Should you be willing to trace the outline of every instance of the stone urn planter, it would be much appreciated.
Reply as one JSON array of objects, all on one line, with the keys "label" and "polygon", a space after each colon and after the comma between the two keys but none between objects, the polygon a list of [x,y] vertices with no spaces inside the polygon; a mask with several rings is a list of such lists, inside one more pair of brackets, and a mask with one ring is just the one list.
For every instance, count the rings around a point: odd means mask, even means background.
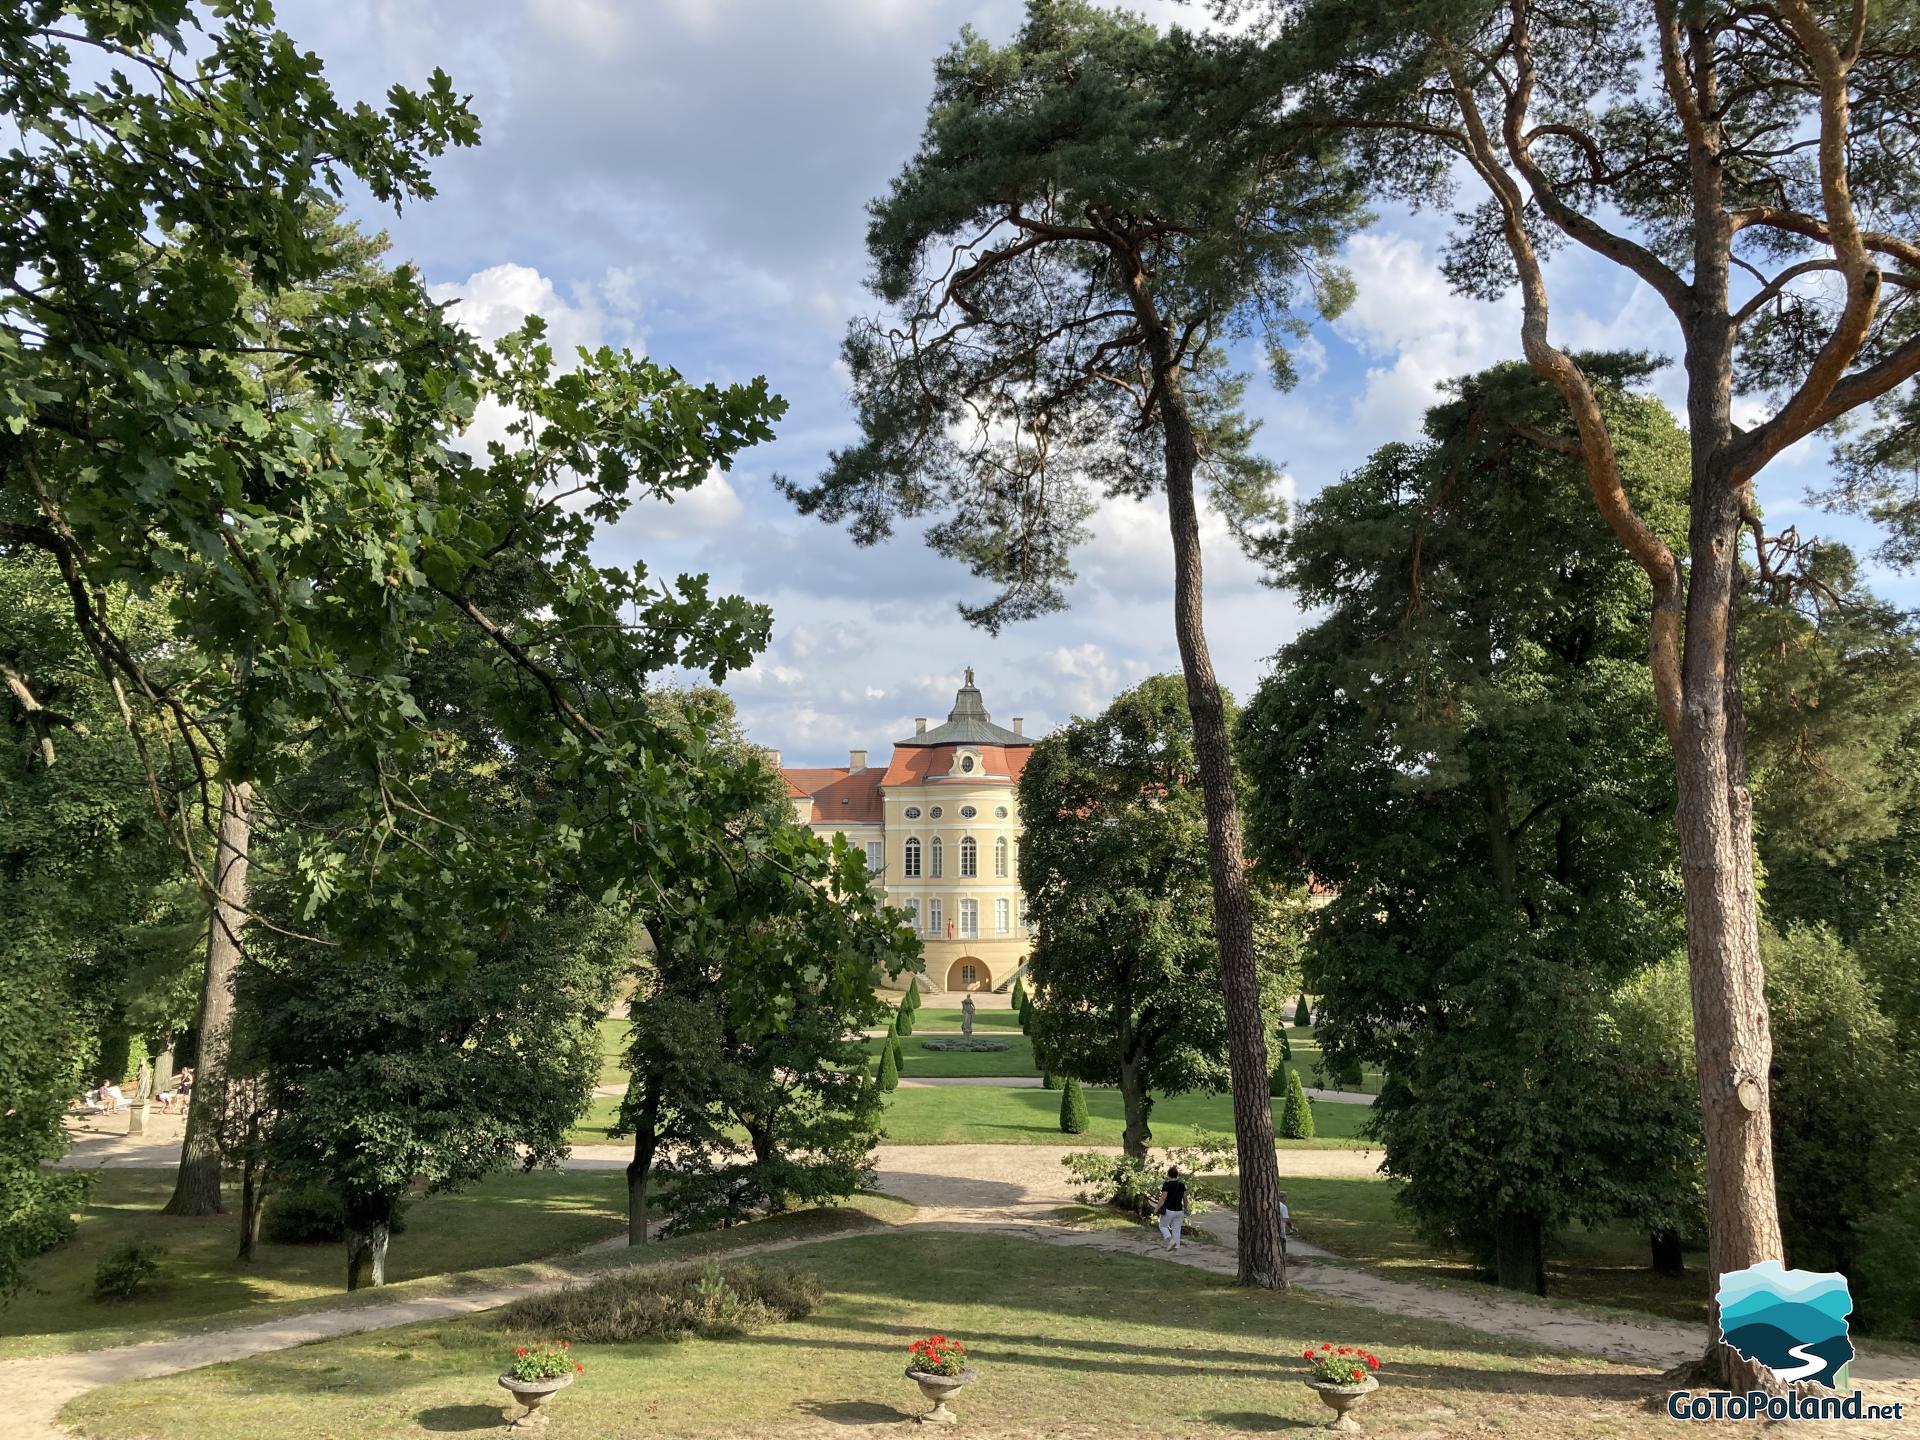
[{"label": "stone urn planter", "polygon": [[917,1383],[924,1398],[933,1403],[933,1409],[916,1417],[922,1423],[949,1425],[957,1423],[959,1418],[947,1405],[948,1398],[955,1392],[969,1384],[976,1378],[977,1372],[969,1368],[954,1375],[932,1374],[909,1367],[905,1372],[906,1377]]},{"label": "stone urn planter", "polygon": [[547,1379],[524,1380],[503,1372],[498,1379],[499,1385],[510,1392],[523,1408],[522,1413],[506,1422],[509,1429],[532,1429],[546,1426],[549,1417],[540,1409],[552,1396],[572,1383],[577,1376],[571,1373]]},{"label": "stone urn planter", "polygon": [[1370,1375],[1365,1381],[1349,1384],[1335,1384],[1314,1380],[1305,1382],[1327,1406],[1334,1410],[1335,1416],[1324,1428],[1340,1432],[1359,1432],[1363,1427],[1350,1415],[1380,1384]]}]

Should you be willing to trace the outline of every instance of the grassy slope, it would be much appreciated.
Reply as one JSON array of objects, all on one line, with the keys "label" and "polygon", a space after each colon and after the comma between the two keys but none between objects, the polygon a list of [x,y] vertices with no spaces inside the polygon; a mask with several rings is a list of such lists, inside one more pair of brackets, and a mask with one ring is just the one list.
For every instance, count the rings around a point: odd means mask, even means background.
[{"label": "grassy slope", "polygon": [[[966,1340],[981,1378],[953,1402],[965,1423],[986,1434],[1191,1433],[1196,1430],[1289,1429],[1323,1421],[1328,1413],[1298,1380],[1300,1348],[1321,1338],[1369,1344],[1387,1360],[1384,1388],[1367,1402],[1368,1429],[1418,1428],[1436,1405],[1452,1406],[1463,1424],[1522,1434],[1568,1433],[1555,1419],[1608,1420],[1607,1434],[1652,1433],[1665,1419],[1634,1407],[1647,1381],[1616,1368],[1309,1296],[1245,1291],[1219,1277],[1137,1256],[1062,1250],[993,1235],[933,1246],[915,1235],[875,1235],[774,1255],[762,1263],[814,1270],[829,1293],[814,1316],[735,1340],[582,1347],[587,1374],[552,1406],[555,1434],[624,1438],[764,1434],[891,1425],[926,1407],[901,1373],[910,1339],[938,1331]],[[477,1317],[330,1341],[193,1374],[97,1391],[69,1407],[65,1416],[98,1440],[316,1440],[334,1436],[368,1440],[498,1426],[502,1400],[491,1379],[516,1340]]]},{"label": "grassy slope", "polygon": [[[339,1292],[344,1283],[344,1252],[339,1244],[263,1245],[251,1267],[234,1262],[235,1215],[192,1219],[157,1214],[174,1187],[172,1170],[101,1170],[73,1240],[30,1263],[27,1289],[0,1309],[0,1359],[153,1338],[217,1314],[242,1310],[258,1318]],[[624,1176],[617,1171],[498,1175],[462,1193],[427,1198],[409,1208],[406,1231],[392,1240],[387,1271],[392,1281],[533,1260],[574,1251],[619,1232],[624,1224]],[[89,1296],[94,1270],[106,1251],[136,1238],[165,1246],[162,1278],[151,1292],[127,1302],[96,1302]]]}]

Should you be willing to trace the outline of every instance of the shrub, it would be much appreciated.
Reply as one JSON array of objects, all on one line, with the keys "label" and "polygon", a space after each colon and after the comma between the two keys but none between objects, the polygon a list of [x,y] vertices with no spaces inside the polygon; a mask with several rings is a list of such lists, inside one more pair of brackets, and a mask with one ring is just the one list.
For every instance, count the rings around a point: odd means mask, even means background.
[{"label": "shrub", "polygon": [[1279,1132],[1285,1139],[1306,1139],[1315,1137],[1315,1127],[1311,1107],[1297,1071],[1289,1069],[1286,1096]]},{"label": "shrub", "polygon": [[933,1037],[922,1040],[922,1051],[935,1052],[987,1053],[1008,1051],[1011,1042],[1007,1039],[975,1035],[971,1036]]},{"label": "shrub", "polygon": [[1021,1011],[1024,1005],[1026,994],[1022,980],[1016,977],[1011,992],[1011,1006],[1016,1011]]},{"label": "shrub", "polygon": [[910,1012],[916,1012],[922,1007],[922,998],[917,982],[910,980],[903,1002]]},{"label": "shrub", "polygon": [[1045,1071],[1042,1077],[1043,1089],[1050,1091],[1058,1091],[1061,1087],[1061,1080],[1059,1076],[1050,1071]]},{"label": "shrub", "polygon": [[1066,1134],[1082,1134],[1087,1130],[1089,1121],[1087,1109],[1079,1079],[1068,1076],[1063,1087],[1059,1121],[1059,1129]]},{"label": "shrub", "polygon": [[1018,1011],[1020,1028],[1024,1034],[1029,1031],[1032,1019],[1033,1003],[1030,995],[1023,995],[1019,1004]]},{"label": "shrub", "polygon": [[893,1035],[888,1038],[888,1043],[891,1048],[894,1062],[897,1072],[903,1072],[905,1065],[905,1055],[898,1035]]},{"label": "shrub", "polygon": [[823,1291],[812,1272],[710,1263],[667,1271],[625,1270],[515,1302],[501,1310],[498,1324],[502,1329],[543,1334],[566,1333],[581,1343],[625,1343],[648,1339],[733,1338],[767,1326],[806,1317],[819,1305]]},{"label": "shrub", "polygon": [[1869,1218],[1860,1228],[1858,1254],[1852,1274],[1856,1305],[1856,1322],[1879,1337],[1920,1340],[1920,1188],[1914,1188],[1886,1210]]},{"label": "shrub", "polygon": [[897,1041],[883,1045],[876,1075],[878,1086],[883,1093],[890,1093],[896,1090],[898,1086],[899,1070],[894,1058],[894,1045]]},{"label": "shrub", "polygon": [[1276,1063],[1270,1072],[1269,1083],[1269,1096],[1282,1097],[1288,1093],[1288,1076],[1291,1071],[1283,1059]]},{"label": "shrub", "polygon": [[1083,1204],[1104,1203],[1145,1218],[1152,1211],[1169,1166],[1178,1166],[1189,1182],[1189,1215],[1196,1215],[1205,1211],[1199,1195],[1201,1186],[1195,1177],[1217,1170],[1231,1170],[1234,1162],[1235,1146],[1234,1137],[1195,1130],[1192,1144],[1167,1148],[1142,1159],[1097,1152],[1071,1152],[1060,1160],[1078,1183],[1078,1197]]},{"label": "shrub", "polygon": [[1299,997],[1295,1010],[1293,1022],[1296,1027],[1304,1028],[1311,1026],[1311,1013],[1306,996],[1302,993]]},{"label": "shrub", "polygon": [[904,998],[896,1010],[893,1029],[895,1034],[901,1036],[910,1036],[913,1032],[913,1015]]},{"label": "shrub", "polygon": [[144,1242],[128,1242],[110,1251],[97,1265],[92,1286],[92,1298],[99,1301],[130,1300],[159,1276],[164,1247]]}]

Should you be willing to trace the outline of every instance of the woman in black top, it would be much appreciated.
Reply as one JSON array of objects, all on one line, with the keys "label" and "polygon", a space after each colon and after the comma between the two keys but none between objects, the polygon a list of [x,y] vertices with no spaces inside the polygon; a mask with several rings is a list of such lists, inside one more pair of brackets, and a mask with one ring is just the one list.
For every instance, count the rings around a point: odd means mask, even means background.
[{"label": "woman in black top", "polygon": [[1177,1166],[1169,1166],[1162,1188],[1158,1214],[1159,1228],[1169,1251],[1176,1251],[1181,1245],[1181,1232],[1187,1209],[1187,1186],[1180,1176]]}]

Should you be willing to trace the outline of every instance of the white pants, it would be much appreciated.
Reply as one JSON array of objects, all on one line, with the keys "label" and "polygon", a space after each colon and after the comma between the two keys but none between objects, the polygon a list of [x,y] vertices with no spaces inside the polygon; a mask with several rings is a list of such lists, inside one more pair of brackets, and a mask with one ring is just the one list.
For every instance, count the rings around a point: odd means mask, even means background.
[{"label": "white pants", "polygon": [[1181,1233],[1186,1215],[1184,1211],[1167,1210],[1162,1212],[1158,1218],[1160,1232],[1170,1245],[1177,1247],[1181,1242]]}]

